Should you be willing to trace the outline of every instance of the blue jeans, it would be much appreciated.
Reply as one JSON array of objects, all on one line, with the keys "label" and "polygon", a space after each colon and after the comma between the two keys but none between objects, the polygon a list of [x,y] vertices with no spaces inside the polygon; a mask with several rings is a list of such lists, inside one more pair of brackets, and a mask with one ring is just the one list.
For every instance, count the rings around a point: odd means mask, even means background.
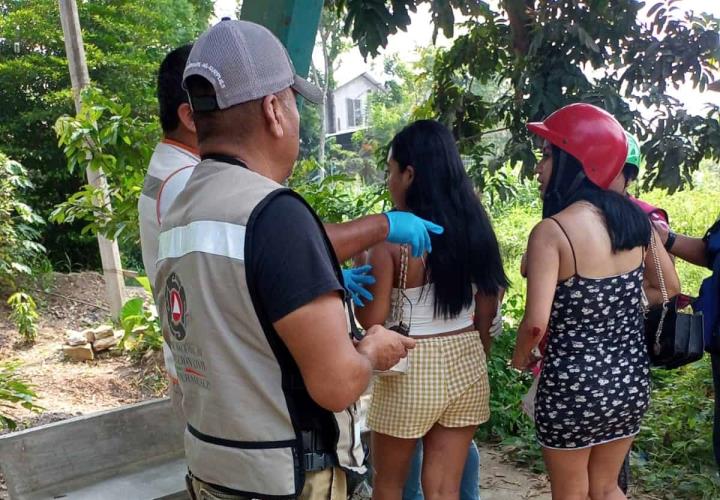
[{"label": "blue jeans", "polygon": [[[460,486],[460,500],[479,500],[479,476],[480,456],[477,447],[473,440],[468,450],[468,456],[466,460]],[[403,500],[424,500],[421,484],[421,476],[423,452],[422,440],[419,439],[412,459],[409,474],[403,490]]]}]

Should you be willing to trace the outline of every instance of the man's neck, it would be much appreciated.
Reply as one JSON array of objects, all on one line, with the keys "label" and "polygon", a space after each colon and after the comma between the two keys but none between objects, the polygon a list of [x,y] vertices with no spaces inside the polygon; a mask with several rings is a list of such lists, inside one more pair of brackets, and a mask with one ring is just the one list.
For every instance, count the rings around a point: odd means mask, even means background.
[{"label": "man's neck", "polygon": [[248,169],[270,179],[280,183],[284,181],[284,176],[279,174],[280,169],[274,167],[274,163],[271,159],[271,155],[267,154],[262,148],[245,146],[244,144],[234,143],[210,142],[203,142],[200,146],[200,156],[211,154],[225,155],[240,160],[246,165]]},{"label": "man's neck", "polygon": [[187,150],[197,156],[199,156],[199,152],[196,138],[194,134],[185,134],[178,132],[166,133],[163,137],[163,142],[175,145]]}]

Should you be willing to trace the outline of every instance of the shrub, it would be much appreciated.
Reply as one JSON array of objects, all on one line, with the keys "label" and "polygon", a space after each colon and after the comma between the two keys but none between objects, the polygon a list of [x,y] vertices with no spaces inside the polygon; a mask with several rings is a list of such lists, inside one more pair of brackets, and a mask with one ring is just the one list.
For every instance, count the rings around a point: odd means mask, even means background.
[{"label": "shrub", "polygon": [[17,371],[19,364],[17,363],[7,362],[0,365],[0,429],[7,428],[13,431],[16,427],[16,422],[9,416],[2,412],[5,409],[20,406],[29,410],[38,412],[42,410],[42,407],[35,405],[34,402],[37,396],[30,385],[20,377]]},{"label": "shrub", "polygon": [[37,241],[39,234],[37,228],[43,221],[27,204],[23,203],[21,197],[23,192],[30,189],[32,185],[23,166],[17,162],[0,153],[0,287],[8,288],[14,290],[17,286],[16,282],[18,277],[32,274],[31,264],[46,250]]},{"label": "shrub", "polygon": [[39,317],[37,311],[36,304],[32,297],[25,293],[21,292],[16,292],[6,301],[11,308],[10,318],[16,325],[20,334],[26,342],[31,343],[35,341],[37,333],[37,321]]},{"label": "shrub", "polygon": [[[156,308],[154,304],[146,304],[143,298],[137,297],[129,300],[124,304],[120,314],[120,323],[124,331],[124,335],[120,342],[119,347],[128,353],[134,359],[139,359],[150,350],[158,350],[162,347],[163,339]],[[149,280],[145,277],[136,278],[150,296],[152,296]]]}]

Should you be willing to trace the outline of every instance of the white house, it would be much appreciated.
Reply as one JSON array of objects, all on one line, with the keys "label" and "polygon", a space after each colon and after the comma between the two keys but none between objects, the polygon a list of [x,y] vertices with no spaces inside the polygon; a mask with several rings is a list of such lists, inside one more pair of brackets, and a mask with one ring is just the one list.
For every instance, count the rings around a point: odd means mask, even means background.
[{"label": "white house", "polygon": [[334,136],[348,134],[367,127],[367,98],[370,93],[376,91],[384,91],[383,86],[373,77],[369,73],[364,72],[333,90],[332,95],[332,102],[326,106],[326,128],[328,136]]}]

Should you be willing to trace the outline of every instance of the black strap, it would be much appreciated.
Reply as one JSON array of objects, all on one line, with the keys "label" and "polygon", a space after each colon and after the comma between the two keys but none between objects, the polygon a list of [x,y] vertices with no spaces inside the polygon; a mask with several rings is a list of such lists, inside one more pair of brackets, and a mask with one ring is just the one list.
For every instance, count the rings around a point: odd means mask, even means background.
[{"label": "black strap", "polygon": [[232,156],[223,154],[215,153],[208,153],[201,155],[201,160],[206,160],[211,159],[217,161],[239,166],[244,168],[248,168],[246,164],[241,160]]},{"label": "black strap", "polygon": [[215,445],[232,448],[247,449],[268,449],[291,448],[295,446],[296,440],[267,441],[238,441],[221,438],[205,434],[198,430],[188,423],[187,428],[190,433],[199,440]]},{"label": "black strap", "polygon": [[569,244],[572,252],[574,263],[575,275],[578,275],[577,265],[577,261],[576,256],[572,242],[568,235],[568,234],[565,229],[562,225],[558,220],[551,216],[551,217],[548,218],[552,220],[556,223],[563,233],[568,241]]}]

